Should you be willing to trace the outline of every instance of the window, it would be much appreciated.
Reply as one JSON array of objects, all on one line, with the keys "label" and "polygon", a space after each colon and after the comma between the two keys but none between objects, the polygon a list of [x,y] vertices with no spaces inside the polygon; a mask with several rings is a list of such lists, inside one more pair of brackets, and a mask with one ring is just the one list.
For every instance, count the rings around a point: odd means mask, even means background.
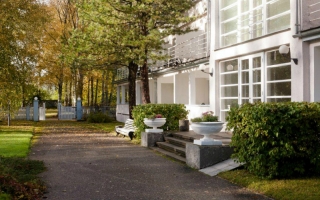
[{"label": "window", "polygon": [[291,76],[290,53],[286,55],[282,55],[277,51],[266,52],[266,92],[267,90],[266,97],[266,101],[269,102],[275,102],[290,101],[291,99]]},{"label": "window", "polygon": [[283,30],[290,27],[290,0],[220,0],[220,44],[222,47],[234,44],[275,32],[281,30]]},{"label": "window", "polygon": [[285,55],[281,55],[278,50],[274,50],[264,53],[260,53],[226,61],[221,62],[219,67],[220,75],[220,118],[224,121],[230,108],[239,105],[246,103],[263,102],[276,102],[291,101],[291,65],[290,54]]}]

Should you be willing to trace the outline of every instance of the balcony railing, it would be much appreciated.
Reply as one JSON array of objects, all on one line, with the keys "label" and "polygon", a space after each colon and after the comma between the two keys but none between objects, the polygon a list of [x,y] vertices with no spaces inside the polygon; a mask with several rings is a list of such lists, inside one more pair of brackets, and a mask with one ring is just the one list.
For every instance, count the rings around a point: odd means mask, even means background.
[{"label": "balcony railing", "polygon": [[[197,36],[183,42],[175,45],[164,50],[164,54],[170,57],[166,60],[157,61],[155,64],[149,64],[150,71],[160,71],[164,69],[169,68],[177,67],[181,65],[189,63],[205,58],[209,57],[209,49],[207,33],[202,34]],[[116,80],[122,80],[128,78],[128,71],[127,67],[117,69],[117,73]]]}]

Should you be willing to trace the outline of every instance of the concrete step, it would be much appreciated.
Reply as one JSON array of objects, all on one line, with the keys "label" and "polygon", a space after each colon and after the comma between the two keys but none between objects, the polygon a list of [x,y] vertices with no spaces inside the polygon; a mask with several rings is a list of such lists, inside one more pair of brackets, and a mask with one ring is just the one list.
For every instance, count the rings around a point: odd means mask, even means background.
[{"label": "concrete step", "polygon": [[153,150],[163,155],[171,158],[180,162],[185,163],[186,163],[186,158],[184,157],[182,157],[174,153],[172,153],[163,149],[162,149],[158,147],[149,147]]},{"label": "concrete step", "polygon": [[194,138],[195,137],[185,134],[187,135],[175,133],[173,133],[171,134],[173,138],[175,138],[189,142],[192,142],[193,144]]},{"label": "concrete step", "polygon": [[190,142],[185,140],[172,137],[165,137],[165,141],[171,144],[175,145],[179,147],[185,148],[187,143],[191,143]]},{"label": "concrete step", "polygon": [[186,152],[185,148],[177,146],[173,144],[166,142],[158,142],[156,143],[159,148],[163,149],[172,153],[178,154],[177,155],[185,158],[186,156],[185,152]]}]

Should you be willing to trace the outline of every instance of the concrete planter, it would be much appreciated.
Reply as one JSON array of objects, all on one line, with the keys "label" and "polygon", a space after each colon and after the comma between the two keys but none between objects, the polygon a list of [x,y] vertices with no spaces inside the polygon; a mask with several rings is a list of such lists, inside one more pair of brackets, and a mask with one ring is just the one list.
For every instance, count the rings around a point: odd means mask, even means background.
[{"label": "concrete planter", "polygon": [[218,133],[222,130],[224,122],[193,122],[191,125],[191,127],[195,133],[205,136],[199,140],[194,140],[194,144],[201,145],[222,145],[222,141],[210,138],[210,136],[216,133]]},{"label": "concrete planter", "polygon": [[148,126],[153,128],[151,129],[145,129],[146,132],[160,133],[163,132],[163,129],[159,129],[156,127],[160,127],[163,126],[166,122],[166,118],[158,118],[152,119],[144,118],[144,124]]}]

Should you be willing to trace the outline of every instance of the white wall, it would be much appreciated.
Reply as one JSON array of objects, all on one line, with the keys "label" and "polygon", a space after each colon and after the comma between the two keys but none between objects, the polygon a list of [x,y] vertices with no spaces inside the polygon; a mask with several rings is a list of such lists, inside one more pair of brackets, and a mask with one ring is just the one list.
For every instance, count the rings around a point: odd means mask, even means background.
[{"label": "white wall", "polygon": [[209,103],[209,80],[204,78],[196,78],[195,82],[196,86],[196,104],[198,105],[205,104],[203,105],[208,105]]},{"label": "white wall", "polygon": [[174,103],[174,84],[172,83],[161,83],[161,101],[158,103]]},{"label": "white wall", "polygon": [[176,103],[183,104],[189,104],[189,73],[182,73],[184,74],[179,74],[175,75],[174,81],[175,79],[175,87],[174,92],[175,98],[174,102]]}]

